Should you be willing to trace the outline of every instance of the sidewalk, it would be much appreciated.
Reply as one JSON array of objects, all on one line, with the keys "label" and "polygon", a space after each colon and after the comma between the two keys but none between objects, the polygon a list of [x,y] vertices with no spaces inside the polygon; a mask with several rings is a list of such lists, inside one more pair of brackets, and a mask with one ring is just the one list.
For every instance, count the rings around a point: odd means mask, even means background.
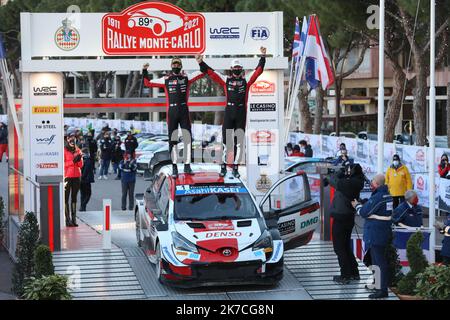
[{"label": "sidewalk", "polygon": [[3,247],[0,250],[0,300],[14,300],[17,298],[12,294],[11,289],[12,285],[11,281],[13,268],[13,263],[9,257],[8,253],[7,253]]}]

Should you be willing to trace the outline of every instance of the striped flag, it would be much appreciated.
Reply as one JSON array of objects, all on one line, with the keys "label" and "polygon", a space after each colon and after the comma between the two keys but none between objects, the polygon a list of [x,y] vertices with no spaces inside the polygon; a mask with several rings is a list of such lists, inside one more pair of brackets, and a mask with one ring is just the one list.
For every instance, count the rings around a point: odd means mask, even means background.
[{"label": "striped flag", "polygon": [[[406,251],[407,243],[410,237],[417,232],[417,230],[405,229],[394,229],[394,238],[393,243],[396,249],[399,256],[400,262],[403,267],[408,267],[409,263],[407,258]],[[424,242],[423,240],[422,247],[423,253],[429,262],[431,262],[430,249],[430,237],[431,231],[421,230],[424,237]]]},{"label": "striped flag", "polygon": [[305,55],[308,58],[314,59],[314,63],[308,63],[310,70],[306,72],[306,78],[311,87],[317,86],[320,81],[324,90],[328,89],[334,82],[334,78],[329,57],[326,52],[322,38],[320,34],[320,24],[317,16],[313,15],[310,20],[310,24],[306,41]]},{"label": "striped flag", "polygon": [[299,21],[298,17],[296,17],[295,27],[294,36],[293,46],[292,57],[298,59],[298,58],[301,54],[300,28]]}]

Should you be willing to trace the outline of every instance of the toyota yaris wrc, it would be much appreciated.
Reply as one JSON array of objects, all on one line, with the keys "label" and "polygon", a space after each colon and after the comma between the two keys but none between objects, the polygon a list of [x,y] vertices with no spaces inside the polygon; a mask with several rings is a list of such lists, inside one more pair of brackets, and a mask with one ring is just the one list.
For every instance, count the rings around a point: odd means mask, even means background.
[{"label": "toyota yaris wrc", "polygon": [[[283,256],[285,248],[306,244],[311,238],[318,221],[318,205],[299,195],[300,202],[293,199],[287,200],[284,196],[280,197],[280,189],[289,186],[309,194],[306,174],[298,173],[281,180],[271,188],[259,206],[242,181],[233,177],[220,177],[217,166],[200,165],[193,167],[195,175],[180,174],[177,180],[171,177],[171,166],[161,167],[144,195],[137,195],[136,206],[136,234],[138,243],[146,252],[151,262],[155,264],[157,276],[160,282],[181,287],[189,287],[209,285],[248,284],[272,284],[277,282],[283,277]],[[281,209],[285,201],[293,201],[295,208],[291,206],[288,211]],[[283,182],[290,181],[285,186]]]}]

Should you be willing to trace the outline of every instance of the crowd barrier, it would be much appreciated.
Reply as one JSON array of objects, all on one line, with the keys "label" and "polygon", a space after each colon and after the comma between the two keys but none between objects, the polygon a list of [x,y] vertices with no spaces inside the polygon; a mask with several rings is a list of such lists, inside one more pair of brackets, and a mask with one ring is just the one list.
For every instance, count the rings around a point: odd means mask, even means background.
[{"label": "crowd barrier", "polygon": [[[314,157],[324,158],[329,157],[335,157],[341,143],[345,143],[350,157],[361,165],[366,175],[369,179],[375,175],[377,170],[377,163],[378,145],[377,141],[358,139],[343,137],[338,137],[300,133],[289,133],[288,142],[298,144],[300,140],[306,140],[311,146],[314,153]],[[418,194],[421,205],[427,207],[429,206],[428,159],[428,147],[420,146],[414,146],[390,143],[384,143],[384,164],[385,172],[391,164],[393,155],[398,154],[411,173],[414,189]],[[436,194],[435,199],[437,208],[441,210],[450,212],[450,180],[446,179],[440,179],[437,169],[441,156],[445,153],[450,154],[450,149],[436,148],[436,155],[434,161],[436,167],[430,168],[436,173]]]}]

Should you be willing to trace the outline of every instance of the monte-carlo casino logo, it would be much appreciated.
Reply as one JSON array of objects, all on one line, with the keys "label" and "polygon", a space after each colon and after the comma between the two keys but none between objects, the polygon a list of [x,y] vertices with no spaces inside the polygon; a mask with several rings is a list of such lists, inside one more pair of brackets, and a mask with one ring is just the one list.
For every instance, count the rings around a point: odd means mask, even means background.
[{"label": "monte-carlo casino logo", "polygon": [[72,22],[67,18],[62,21],[62,26],[58,28],[55,34],[55,42],[58,48],[65,51],[70,51],[76,48],[80,41],[80,35],[77,29],[72,26]]}]

